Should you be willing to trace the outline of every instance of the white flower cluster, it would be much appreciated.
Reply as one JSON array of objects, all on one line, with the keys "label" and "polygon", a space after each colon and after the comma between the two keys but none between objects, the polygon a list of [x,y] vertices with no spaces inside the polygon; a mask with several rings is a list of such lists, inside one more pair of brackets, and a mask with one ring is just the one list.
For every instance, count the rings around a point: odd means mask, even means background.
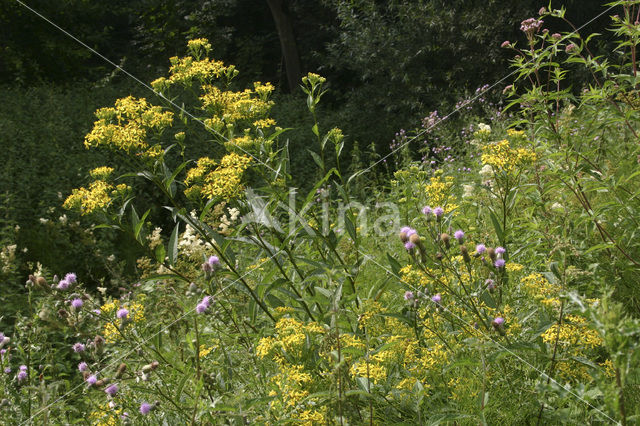
[{"label": "white flower cluster", "polygon": [[229,218],[225,213],[220,219],[220,223],[219,227],[222,233],[226,232],[233,223],[239,218],[240,212],[237,208],[228,208]]}]

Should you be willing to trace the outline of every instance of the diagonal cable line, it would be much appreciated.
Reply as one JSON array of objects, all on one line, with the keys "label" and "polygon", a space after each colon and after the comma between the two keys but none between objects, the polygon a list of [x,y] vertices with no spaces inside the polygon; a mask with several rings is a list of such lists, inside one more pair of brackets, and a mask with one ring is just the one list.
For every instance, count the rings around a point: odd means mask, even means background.
[{"label": "diagonal cable line", "polygon": [[[520,356],[492,338],[480,329],[475,330],[488,338],[502,349],[512,355],[520,361],[541,375],[539,377],[548,379],[579,400],[595,410],[603,416],[617,424],[620,423],[572,391],[571,388],[564,385],[555,379],[539,369]],[[368,255],[360,250],[357,250],[362,254],[364,258],[369,260],[382,269],[393,276],[400,279],[398,275],[375,260],[373,256]],[[474,328],[472,324],[467,322],[455,313],[441,305],[437,306],[446,311],[455,317],[461,322],[472,328]],[[436,304],[431,299],[426,299],[431,303]],[[417,288],[412,288],[417,291]]]},{"label": "diagonal cable line", "polygon": [[[179,317],[163,327],[158,331],[154,333],[140,342],[131,349],[95,373],[97,374],[109,370],[120,363],[124,359],[136,351],[150,340],[167,329],[180,321],[189,315],[193,314],[196,310],[196,308],[192,308]],[[77,389],[85,385],[84,382],[75,386],[59,397],[45,406],[35,413],[22,424],[28,424],[40,414],[50,408],[50,407],[64,399]],[[250,270],[226,286],[222,288],[212,295],[210,297],[214,298],[237,283],[243,278],[249,275],[254,270]],[[257,266],[261,266],[266,263],[279,254],[277,251],[274,255],[269,258],[263,259]]]},{"label": "diagonal cable line", "polygon": [[[171,100],[165,97],[163,93],[157,91],[151,86],[140,79],[123,68],[88,45],[58,25],[20,0],[14,0],[18,3],[75,41],[90,51],[146,88],[178,110],[203,126],[208,130],[227,141],[229,139],[199,119],[182,107]],[[251,157],[258,162],[277,174],[279,173],[270,166],[246,150],[239,146],[235,146],[240,150]]]}]

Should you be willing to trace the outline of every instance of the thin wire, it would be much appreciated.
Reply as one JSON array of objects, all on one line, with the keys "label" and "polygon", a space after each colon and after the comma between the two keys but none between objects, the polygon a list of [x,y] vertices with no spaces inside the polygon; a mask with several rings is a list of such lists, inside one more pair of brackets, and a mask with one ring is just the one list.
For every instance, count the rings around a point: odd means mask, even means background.
[{"label": "thin wire", "polygon": [[[619,423],[601,410],[590,403],[562,384],[521,357],[517,354],[510,350],[499,342],[493,339],[481,330],[477,329],[478,332],[490,339],[501,348],[540,374],[540,378],[547,378],[581,401],[597,411],[608,419],[616,423]],[[357,250],[363,255],[365,259],[371,260],[375,264],[383,270],[399,279],[401,278],[391,270],[382,265],[371,256],[364,253],[360,250]],[[440,308],[448,312],[455,317],[461,322],[474,329],[473,325],[467,322],[455,313],[436,303],[429,299],[427,300]],[[413,286],[413,290],[417,290],[419,289]]]},{"label": "thin wire", "polygon": [[[195,121],[203,125],[207,130],[211,131],[228,142],[228,138],[209,126],[201,120],[171,100],[165,97],[162,93],[157,91],[151,86],[138,78],[85,43],[52,21],[20,0],[15,0],[15,1],[53,26],[75,41],[131,78],[154,93],[154,94],[170,104],[177,109]],[[270,166],[246,150],[239,146],[235,146],[240,150],[251,157],[258,162],[277,174],[278,172]]]}]

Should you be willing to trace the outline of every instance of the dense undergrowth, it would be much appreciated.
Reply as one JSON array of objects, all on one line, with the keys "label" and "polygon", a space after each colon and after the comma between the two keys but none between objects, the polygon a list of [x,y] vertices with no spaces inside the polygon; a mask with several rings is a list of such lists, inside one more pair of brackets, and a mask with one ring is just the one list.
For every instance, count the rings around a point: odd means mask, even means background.
[{"label": "dense undergrowth", "polygon": [[[64,196],[69,213],[125,235],[139,254],[135,280],[113,287],[86,288],[79,266],[30,271],[23,310],[3,319],[0,417],[16,423],[169,424],[566,424],[636,423],[639,415],[639,293],[638,187],[640,183],[636,61],[637,5],[619,1],[611,27],[620,39],[620,66],[590,55],[588,40],[575,31],[562,34],[545,32],[543,20],[563,19],[563,10],[546,11],[522,23],[523,41],[502,44],[517,51],[513,64],[518,73],[505,92],[506,110],[486,105],[491,121],[482,123],[469,108],[454,133],[435,111],[412,131],[400,131],[391,157],[375,158],[355,170],[344,168],[342,130],[325,127],[317,108],[325,91],[325,79],[312,73],[302,80],[309,117],[309,192],[293,185],[286,125],[270,117],[272,85],[259,83],[244,90],[231,89],[236,69],[208,57],[210,44],[202,38],[188,42],[189,56],[171,59],[170,74],[151,83],[161,96],[158,102],[130,96],[98,110],[84,146],[109,152],[110,164],[92,168],[86,181]],[[567,67],[580,67],[592,73],[593,83],[579,91],[563,85]],[[12,268],[12,247],[2,250],[2,271],[9,283],[22,280]],[[389,182],[372,175],[376,161],[400,167]],[[416,163],[407,144],[427,140]]]}]

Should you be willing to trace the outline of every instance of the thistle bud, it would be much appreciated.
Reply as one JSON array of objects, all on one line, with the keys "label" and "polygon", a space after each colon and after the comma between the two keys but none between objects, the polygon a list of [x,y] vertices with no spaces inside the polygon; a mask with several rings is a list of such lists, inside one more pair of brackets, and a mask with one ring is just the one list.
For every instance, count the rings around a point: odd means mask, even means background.
[{"label": "thistle bud", "polygon": [[124,374],[127,368],[126,364],[125,363],[121,363],[118,368],[116,374],[116,378],[121,378],[123,374]]},{"label": "thistle bud", "polygon": [[494,261],[496,260],[496,253],[494,248],[487,248],[487,250],[486,251],[491,260]]},{"label": "thistle bud", "polygon": [[459,247],[464,260],[468,264],[471,260],[468,250],[466,246],[463,245]]},{"label": "thistle bud", "polygon": [[41,276],[35,278],[35,286],[42,289],[47,288],[47,282],[45,278]]},{"label": "thistle bud", "polygon": [[441,261],[443,258],[443,254],[441,252],[437,252],[435,256],[438,261]]},{"label": "thistle bud", "polygon": [[406,243],[408,240],[407,233],[403,231],[402,230],[399,234],[399,237],[403,243]]},{"label": "thistle bud", "polygon": [[440,237],[441,240],[444,244],[447,250],[448,249],[450,248],[450,236],[446,233],[442,233]]},{"label": "thistle bud", "polygon": [[413,234],[409,237],[409,241],[414,244],[419,246],[421,244],[421,240],[418,234]]}]

